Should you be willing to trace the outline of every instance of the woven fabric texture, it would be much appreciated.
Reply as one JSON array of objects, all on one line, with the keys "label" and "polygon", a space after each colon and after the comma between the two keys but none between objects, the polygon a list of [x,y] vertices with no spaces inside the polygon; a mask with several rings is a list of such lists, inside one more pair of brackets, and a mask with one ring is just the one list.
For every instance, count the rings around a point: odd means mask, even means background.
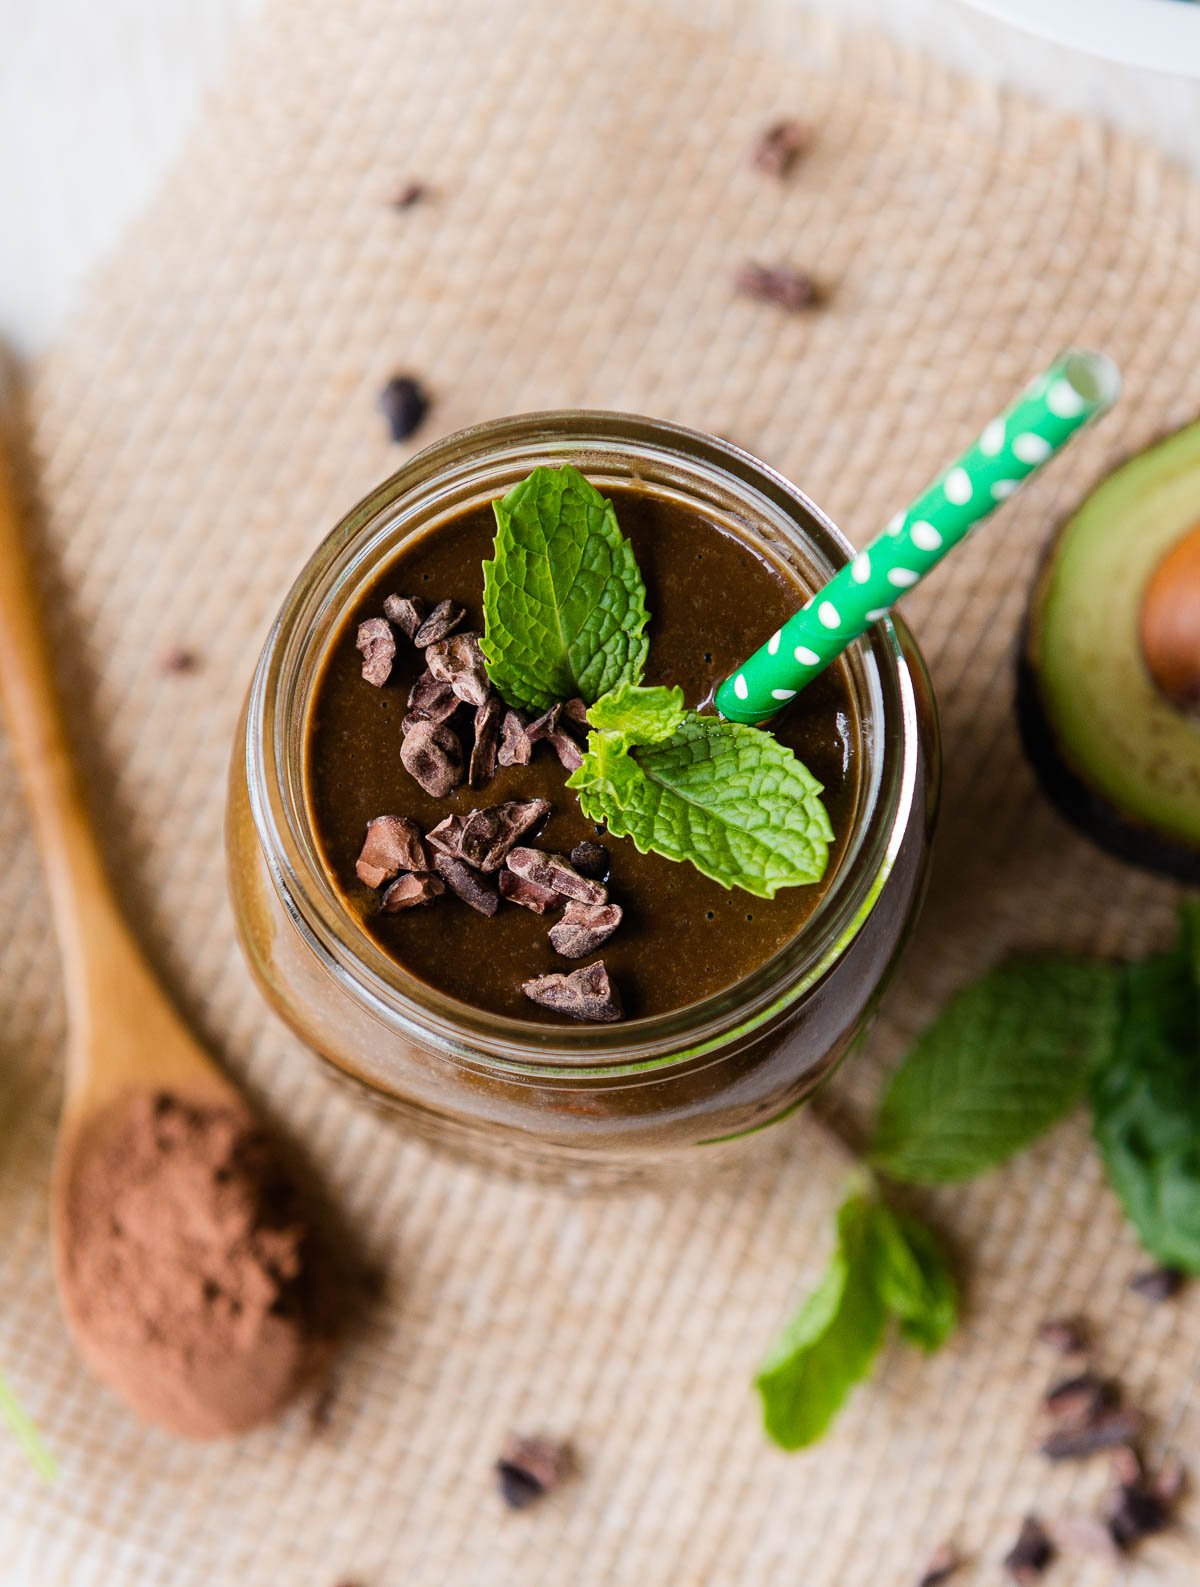
[{"label": "woven fabric texture", "polygon": [[[725,1178],[606,1199],[512,1183],[432,1154],[333,1084],[261,1005],[235,946],[221,869],[223,781],[236,714],[263,631],[300,561],[337,516],[401,460],[373,406],[388,376],[415,371],[434,394],[422,440],[499,413],[576,404],[641,411],[731,436],[797,480],[862,542],[1032,373],[1070,341],[1108,348],[1126,369],[1126,400],[906,601],[941,697],[948,767],[936,874],[922,925],[867,1048],[842,1069],[836,1094],[849,1113],[864,1109],[906,1041],[952,989],[1014,944],[1139,953],[1170,936],[1174,890],[1104,858],[1064,827],[1035,790],[1014,736],[1011,657],[1028,584],[1048,527],[1117,456],[1200,409],[1200,193],[1150,150],[961,80],[871,38],[846,39],[784,5],[709,4],[702,25],[666,8],[527,0],[294,0],[269,6],[170,179],[96,283],[85,310],[35,373],[28,404],[42,569],[76,739],[114,876],[157,966],[198,1028],[303,1140],[389,1278],[387,1298],[345,1358],[328,1429],[314,1433],[305,1409],[235,1445],[193,1449],[135,1425],[76,1361],[57,1315],[45,1231],[64,1021],[46,900],[6,747],[0,742],[0,1229],[0,1360],[63,1462],[62,1482],[47,1492],[0,1436],[0,1579],[24,1587],[552,1587],[906,1587],[943,1537],[969,1555],[963,1587],[1001,1581],[1000,1558],[1029,1509],[1051,1516],[1093,1503],[1107,1480],[1102,1464],[1050,1470],[1034,1452],[1038,1398],[1056,1364],[1033,1339],[1046,1314],[1080,1309],[1095,1320],[1102,1358],[1152,1417],[1152,1448],[1200,1452],[1200,1290],[1156,1309],[1125,1290],[1143,1259],[1105,1187],[1082,1121],[1068,1124],[1005,1171],[921,1203],[960,1254],[971,1284],[964,1331],[932,1362],[895,1347],[821,1448],[789,1458],[765,1444],[749,1382],[761,1352],[823,1263],[843,1165],[818,1128],[801,1117],[766,1134]],[[490,1468],[509,1428],[569,1436],[581,1472],[535,1512],[505,1513]],[[1184,1530],[1123,1566],[1063,1559],[1051,1580],[1063,1587],[1125,1582],[1182,1587],[1199,1576],[1195,1533]],[[821,311],[792,317],[734,296],[730,278],[747,257],[811,268],[828,292]],[[784,184],[751,170],[747,150],[766,120],[787,111],[812,122],[812,153]],[[196,651],[195,671],[166,675],[154,660],[172,645]],[[410,178],[429,183],[429,201],[398,212],[388,200]]]}]

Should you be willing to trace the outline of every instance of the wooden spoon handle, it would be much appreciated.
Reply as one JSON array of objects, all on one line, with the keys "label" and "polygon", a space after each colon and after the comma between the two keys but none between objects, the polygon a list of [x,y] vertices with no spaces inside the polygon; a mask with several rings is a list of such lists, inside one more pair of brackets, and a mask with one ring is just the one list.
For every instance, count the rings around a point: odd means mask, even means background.
[{"label": "wooden spoon handle", "polygon": [[[161,999],[113,897],[90,823],[66,733],[39,615],[38,595],[20,522],[14,475],[7,450],[4,393],[0,389],[0,698],[49,884],[73,1030],[76,1037],[95,1035],[94,1016],[100,1002],[122,996]],[[86,1045],[77,1038],[71,1049]]]}]

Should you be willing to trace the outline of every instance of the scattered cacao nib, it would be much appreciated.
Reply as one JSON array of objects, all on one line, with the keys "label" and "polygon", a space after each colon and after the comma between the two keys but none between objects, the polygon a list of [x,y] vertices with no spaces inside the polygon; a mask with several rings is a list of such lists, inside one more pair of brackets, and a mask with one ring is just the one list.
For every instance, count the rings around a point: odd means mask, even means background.
[{"label": "scattered cacao nib", "polygon": [[1182,1462],[1177,1455],[1168,1455],[1163,1460],[1151,1483],[1151,1489],[1163,1503],[1169,1506],[1174,1505],[1182,1495],[1187,1483],[1187,1474]]},{"label": "scattered cacao nib", "polygon": [[552,973],[528,980],[521,985],[524,995],[534,1002],[575,1019],[590,1022],[613,1022],[623,1017],[619,997],[611,984],[603,960],[597,960],[592,964],[566,974]]},{"label": "scattered cacao nib", "polygon": [[1088,1343],[1088,1335],[1086,1327],[1082,1320],[1076,1317],[1059,1317],[1048,1319],[1041,1324],[1037,1333],[1038,1340],[1064,1355],[1080,1354],[1086,1350]]},{"label": "scattered cacao nib", "polygon": [[434,855],[434,863],[438,873],[455,894],[465,903],[485,916],[492,916],[498,911],[500,899],[496,886],[459,858],[439,852]]},{"label": "scattered cacao nib", "polygon": [[621,923],[622,911],[617,904],[592,905],[571,901],[567,906],[562,919],[551,928],[549,935],[550,943],[556,952],[566,958],[582,958],[592,953],[611,937]]},{"label": "scattered cacao nib", "polygon": [[532,744],[548,738],[558,730],[559,720],[564,709],[561,702],[555,704],[545,712],[531,720],[526,726],[526,734]]},{"label": "scattered cacao nib", "polygon": [[426,792],[436,798],[446,797],[462,781],[463,769],[462,749],[457,735],[444,724],[423,720],[415,722],[403,741],[400,753],[402,764]]},{"label": "scattered cacao nib", "polygon": [[398,913],[413,907],[424,905],[445,892],[444,883],[438,876],[426,873],[408,873],[401,876],[388,887],[382,898],[381,907],[384,913]]},{"label": "scattered cacao nib", "polygon": [[562,906],[562,897],[552,890],[518,876],[506,868],[497,875],[501,897],[541,915]]},{"label": "scattered cacao nib", "polygon": [[574,847],[570,852],[570,860],[575,869],[582,875],[603,884],[607,882],[611,871],[611,863],[608,850],[600,843],[585,840]]},{"label": "scattered cacao nib", "polygon": [[419,827],[408,818],[384,814],[368,822],[364,843],[356,864],[356,874],[367,887],[378,888],[404,871],[429,871],[429,860]]},{"label": "scattered cacao nib", "polygon": [[1141,1419],[1135,1411],[1125,1408],[1115,1407],[1101,1412],[1083,1425],[1062,1427],[1051,1434],[1041,1445],[1042,1453],[1052,1460],[1084,1458],[1098,1452],[1136,1441],[1141,1431]]},{"label": "scattered cacao nib", "polygon": [[1053,1535],[1056,1545],[1067,1551],[1092,1555],[1113,1562],[1119,1559],[1120,1552],[1107,1524],[1100,1517],[1079,1513],[1074,1513],[1063,1517],[1053,1523]]},{"label": "scattered cacao nib", "polygon": [[1072,1427],[1087,1425],[1103,1412],[1117,1404],[1117,1395],[1114,1384],[1089,1371],[1056,1382],[1046,1392],[1043,1398],[1044,1408],[1059,1421]]},{"label": "scattered cacao nib", "polygon": [[1137,1485],[1143,1478],[1143,1467],[1140,1455],[1134,1447],[1129,1445],[1120,1445],[1113,1450],[1110,1463],[1113,1476],[1118,1485],[1125,1484]]},{"label": "scattered cacao nib", "polygon": [[199,661],[195,652],[180,646],[171,646],[164,650],[159,656],[159,667],[162,672],[175,675],[191,672],[197,669]]},{"label": "scattered cacao nib", "polygon": [[788,175],[798,158],[806,149],[809,140],[808,129],[795,118],[783,118],[769,125],[760,135],[752,150],[752,163],[755,168],[771,176],[782,178]]},{"label": "scattered cacao nib", "polygon": [[1181,1270],[1166,1267],[1162,1267],[1141,1272],[1131,1280],[1128,1287],[1133,1292],[1154,1303],[1160,1303],[1173,1298],[1179,1293],[1185,1282],[1185,1275]]},{"label": "scattered cacao nib", "polygon": [[562,766],[569,772],[573,772],[583,764],[583,754],[578,744],[564,729],[560,728],[548,737]]},{"label": "scattered cacao nib", "polygon": [[[459,699],[477,708],[486,704],[491,691],[477,633],[463,632],[449,638],[428,643],[425,650],[427,667],[434,678],[449,684]],[[428,622],[418,632],[423,632]]]},{"label": "scattered cacao nib", "polygon": [[525,721],[518,712],[510,709],[505,712],[502,722],[498,755],[499,766],[528,765],[532,754],[532,744],[527,732]]},{"label": "scattered cacao nib", "polygon": [[1118,1548],[1127,1551],[1144,1537],[1163,1531],[1170,1524],[1171,1516],[1168,1506],[1149,1488],[1135,1484],[1122,1484],[1109,1498],[1105,1507],[1105,1517],[1110,1534]]},{"label": "scattered cacao nib", "polygon": [[412,376],[399,375],[392,378],[380,393],[379,408],[386,421],[393,441],[404,442],[420,427],[428,411],[428,398],[421,384]]},{"label": "scattered cacao nib", "polygon": [[451,600],[443,600],[435,606],[413,636],[414,644],[421,648],[437,643],[448,637],[466,618],[466,610]]},{"label": "scattered cacao nib", "polygon": [[572,1458],[568,1446],[542,1439],[513,1436],[507,1440],[496,1467],[499,1489],[506,1504],[512,1509],[522,1509],[553,1490],[571,1472]]},{"label": "scattered cacao nib", "polygon": [[425,184],[417,180],[410,180],[402,185],[397,191],[391,202],[391,208],[398,210],[406,210],[415,206],[428,196],[428,190]]},{"label": "scattered cacao nib", "polygon": [[375,687],[382,687],[390,676],[397,647],[394,634],[388,622],[382,618],[372,618],[364,621],[357,626],[356,648],[363,656],[362,675],[365,681]]},{"label": "scattered cacao nib", "polygon": [[458,858],[462,858],[462,838],[467,818],[459,814],[451,814],[426,833],[426,842],[434,850]]},{"label": "scattered cacao nib", "polygon": [[760,302],[776,306],[788,312],[796,312],[815,306],[818,301],[818,291],[813,278],[804,272],[789,266],[767,266],[751,261],[743,265],[735,275],[736,292]]},{"label": "scattered cacao nib", "polygon": [[475,738],[469,762],[468,782],[472,788],[479,789],[490,783],[496,772],[501,719],[505,708],[500,698],[493,693],[485,703],[476,709],[474,722]]},{"label": "scattered cacao nib", "polygon": [[466,819],[460,839],[459,856],[469,864],[484,872],[494,872],[501,868],[520,839],[541,827],[551,810],[550,802],[540,799],[508,801],[482,810],[472,811]]},{"label": "scattered cacao nib", "polygon": [[607,902],[606,889],[598,883],[579,874],[564,855],[521,847],[512,850],[507,859],[508,867],[522,877],[554,890],[566,898],[589,904],[602,904]]},{"label": "scattered cacao nib", "polygon": [[425,602],[419,598],[391,594],[385,598],[383,605],[384,616],[412,640],[424,620],[426,612]]},{"label": "scattered cacao nib", "polygon": [[1044,1573],[1054,1558],[1054,1546],[1041,1521],[1035,1516],[1027,1516],[1023,1523],[1016,1542],[1004,1559],[1004,1566],[1013,1580],[1020,1584],[1032,1583]]},{"label": "scattered cacao nib", "polygon": [[408,694],[408,715],[445,723],[463,703],[448,682],[437,679],[427,669],[414,683]]},{"label": "scattered cacao nib", "polygon": [[944,1543],[934,1552],[918,1582],[917,1587],[941,1587],[963,1564],[962,1556],[950,1543]]},{"label": "scattered cacao nib", "polygon": [[562,703],[562,714],[570,721],[585,728],[589,726],[587,718],[588,705],[582,698],[576,697]]}]

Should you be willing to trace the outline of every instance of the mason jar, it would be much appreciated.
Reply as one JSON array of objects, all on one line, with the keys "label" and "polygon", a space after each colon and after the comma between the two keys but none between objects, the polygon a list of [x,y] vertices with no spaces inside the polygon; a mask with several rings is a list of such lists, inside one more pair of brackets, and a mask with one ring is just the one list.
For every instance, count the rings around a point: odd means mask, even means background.
[{"label": "mason jar", "polygon": [[324,658],[364,588],[407,539],[502,495],[537,466],[571,462],[601,489],[633,486],[684,503],[797,578],[800,597],[823,584],[854,552],[830,519],[782,476],[728,442],[658,421],[616,413],[554,412],[498,420],[444,438],[414,458],[344,517],[301,570],[268,634],[249,691],[232,758],[227,821],[229,879],[238,927],[251,970],[272,1006],[313,1052],[410,1128],[458,1150],[511,1169],[621,1176],[706,1162],[736,1146],[752,1151],[757,1131],[793,1110],[823,1082],[865,1027],[904,944],[922,896],[940,772],[936,713],[926,670],[909,632],[899,619],[878,621],[844,658],[860,723],[860,788],[851,828],[816,910],[786,945],[734,986],[676,1011],[614,1025],[563,1027],[489,1014],[453,999],[406,972],[374,942],[343,903],[322,861],[306,798],[306,722]]}]

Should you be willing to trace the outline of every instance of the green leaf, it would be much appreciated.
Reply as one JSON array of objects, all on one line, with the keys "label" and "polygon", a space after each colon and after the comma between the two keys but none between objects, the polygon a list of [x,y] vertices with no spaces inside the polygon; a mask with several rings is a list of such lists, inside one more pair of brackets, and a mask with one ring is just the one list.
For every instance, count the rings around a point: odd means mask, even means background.
[{"label": "green leaf", "polygon": [[35,1426],[20,1404],[5,1379],[0,1374],[0,1418],[7,1422],[9,1427],[33,1468],[46,1483],[53,1483],[57,1479],[58,1471],[55,1460],[43,1442]]},{"label": "green leaf", "polygon": [[588,712],[588,721],[595,729],[620,736],[625,746],[657,744],[672,737],[686,716],[682,688],[644,687],[628,683],[621,683],[595,703]]},{"label": "green leaf", "polygon": [[939,1349],[956,1329],[958,1321],[958,1295],[954,1279],[941,1244],[928,1226],[910,1215],[894,1212],[882,1202],[876,1204],[874,1216],[879,1258],[878,1283],[882,1300],[890,1313],[898,1318],[902,1337],[930,1353]]},{"label": "green leaf", "polygon": [[1120,968],[1071,958],[1016,959],[990,972],[954,997],[918,1040],[886,1088],[869,1157],[874,1165],[894,1178],[926,1183],[964,1180],[1004,1161],[1064,1116],[1084,1090],[1089,1071],[1108,1052],[1116,1029]]},{"label": "green leaf", "polygon": [[1093,1131],[1111,1184],[1146,1249],[1162,1264],[1200,1274],[1200,1022],[1191,923],[1185,918],[1183,938],[1174,952],[1126,967],[1122,1015],[1113,1051],[1097,1068],[1092,1083]]},{"label": "green leaf", "polygon": [[539,468],[493,505],[497,524],[493,560],[483,564],[485,632],[481,644],[491,681],[511,706],[542,711],[555,703],[579,696],[591,703],[619,683],[640,681],[647,657],[645,588],[629,541],[621,535],[612,504],[573,467]]},{"label": "green leaf", "polygon": [[873,1235],[873,1204],[869,1197],[855,1194],[842,1205],[837,1216],[837,1244],[826,1273],[772,1348],[755,1381],[763,1403],[765,1431],[783,1449],[794,1450],[813,1443],[824,1433],[854,1385],[867,1375],[881,1343],[886,1317],[876,1278],[876,1245]]},{"label": "green leaf", "polygon": [[780,887],[815,883],[824,875],[833,832],[820,797],[821,786],[789,749],[763,730],[688,712],[667,741],[628,748],[622,735],[592,731],[583,764],[569,779],[587,819],[604,822],[615,836],[630,837],[641,852],[654,851],[674,860],[687,862],[726,887],[738,886],[757,896],[771,898]]}]

